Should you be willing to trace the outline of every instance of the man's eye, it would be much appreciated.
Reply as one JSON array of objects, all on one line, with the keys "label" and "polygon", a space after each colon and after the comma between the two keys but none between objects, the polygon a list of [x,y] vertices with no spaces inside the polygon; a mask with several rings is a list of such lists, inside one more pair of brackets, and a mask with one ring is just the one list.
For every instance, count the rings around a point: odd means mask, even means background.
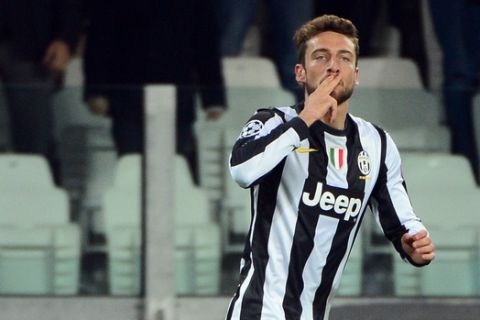
[{"label": "man's eye", "polygon": [[351,61],[350,57],[346,56],[342,56],[341,59],[341,61],[346,62],[350,62]]}]

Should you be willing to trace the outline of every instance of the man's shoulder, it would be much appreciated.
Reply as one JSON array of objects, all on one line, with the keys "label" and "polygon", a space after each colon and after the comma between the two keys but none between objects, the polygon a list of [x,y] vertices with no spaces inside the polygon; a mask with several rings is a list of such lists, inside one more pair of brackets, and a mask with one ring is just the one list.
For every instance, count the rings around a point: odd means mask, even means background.
[{"label": "man's shoulder", "polygon": [[293,105],[291,106],[286,106],[276,107],[274,108],[274,112],[280,113],[284,115],[282,116],[288,120],[294,117],[297,117],[300,111],[299,106],[300,105]]},{"label": "man's shoulder", "polygon": [[359,129],[359,131],[369,131],[374,130],[380,132],[387,132],[382,127],[363,118],[349,114],[349,115],[351,119],[356,125]]},{"label": "man's shoulder", "polygon": [[258,117],[265,118],[270,118],[275,116],[276,115],[283,119],[285,121],[287,121],[292,118],[298,116],[297,109],[296,111],[295,105],[291,106],[281,106],[263,107],[256,110],[256,114],[254,114]]}]

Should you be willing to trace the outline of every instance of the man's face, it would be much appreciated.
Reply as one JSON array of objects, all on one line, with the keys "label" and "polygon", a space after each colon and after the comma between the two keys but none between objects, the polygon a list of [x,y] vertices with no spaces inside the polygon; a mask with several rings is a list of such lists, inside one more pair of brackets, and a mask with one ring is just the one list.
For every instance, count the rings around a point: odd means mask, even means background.
[{"label": "man's face", "polygon": [[328,75],[338,73],[341,78],[340,82],[331,94],[337,101],[339,105],[349,99],[353,91],[354,86],[358,83],[358,69],[356,66],[356,57],[354,44],[349,38],[341,34],[334,32],[328,31],[319,34],[308,40],[305,53],[305,66],[297,64],[295,68],[297,82],[304,83],[309,96]]}]

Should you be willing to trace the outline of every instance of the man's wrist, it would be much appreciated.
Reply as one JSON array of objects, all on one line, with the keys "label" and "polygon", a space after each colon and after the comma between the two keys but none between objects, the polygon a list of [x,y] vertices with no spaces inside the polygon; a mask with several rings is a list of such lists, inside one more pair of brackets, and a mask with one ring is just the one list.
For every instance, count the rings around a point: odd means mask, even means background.
[{"label": "man's wrist", "polygon": [[299,116],[305,123],[309,128],[317,119],[308,115],[304,114],[305,113],[300,113]]}]

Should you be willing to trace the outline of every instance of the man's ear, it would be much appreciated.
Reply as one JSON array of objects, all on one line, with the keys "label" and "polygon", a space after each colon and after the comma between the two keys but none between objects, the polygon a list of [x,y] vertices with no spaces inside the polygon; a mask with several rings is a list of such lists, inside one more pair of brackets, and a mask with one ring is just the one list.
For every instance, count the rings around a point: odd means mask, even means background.
[{"label": "man's ear", "polygon": [[355,85],[358,86],[359,84],[359,69],[360,68],[356,67],[355,74]]},{"label": "man's ear", "polygon": [[300,85],[304,86],[306,82],[306,74],[305,69],[302,64],[296,64],[295,67],[295,74],[296,80]]}]

